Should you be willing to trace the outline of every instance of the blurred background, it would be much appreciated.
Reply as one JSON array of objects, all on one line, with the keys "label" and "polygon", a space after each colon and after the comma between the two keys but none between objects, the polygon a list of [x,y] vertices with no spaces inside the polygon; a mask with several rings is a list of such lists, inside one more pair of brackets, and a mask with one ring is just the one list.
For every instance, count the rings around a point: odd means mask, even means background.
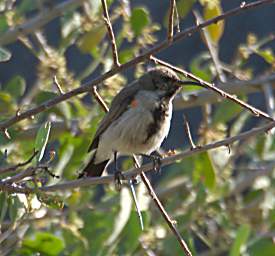
[{"label": "blurred background", "polygon": [[[195,155],[164,168],[161,174],[148,173],[157,193],[194,255],[274,255],[275,217],[274,183],[275,149],[274,136],[272,132],[232,145],[229,153],[228,148],[224,147]],[[145,227],[142,232],[129,189],[125,187],[118,193],[113,185],[74,189],[52,193],[31,195],[0,192],[0,255],[183,255],[180,247],[147,193],[143,183],[138,183],[136,189]],[[42,0],[0,0],[0,122],[60,95],[54,77],[64,92],[70,91],[112,69],[112,52],[102,15],[101,0],[65,1]],[[189,71],[207,81],[214,83],[274,117],[274,100],[275,34],[274,30],[275,8],[274,2],[243,12],[175,43],[155,56]],[[87,150],[104,112],[91,95],[87,93],[76,96],[30,118],[17,123],[9,128],[10,139],[1,132],[0,139],[0,169],[15,165],[29,159],[35,147],[40,153],[29,164],[33,166],[47,165],[59,179],[51,177],[48,172],[40,171],[16,181],[15,185],[34,187],[50,185],[76,179],[88,158]],[[169,136],[163,145],[162,152],[176,153],[190,148],[183,122],[183,113],[187,117],[195,143],[203,145],[234,135],[265,123],[264,119],[256,117],[238,105],[200,88],[189,86],[175,100],[175,109]],[[120,63],[125,63],[166,39],[169,10],[169,1],[123,0],[108,0],[108,5],[117,45]],[[176,0],[177,9],[174,19],[174,34],[244,3],[236,0]],[[104,81],[99,87],[99,93],[108,104],[120,89],[155,65],[150,61],[136,65]],[[27,169],[25,165],[13,172],[0,172],[1,182]],[[120,168],[126,170],[134,166],[130,158],[121,158]],[[22,30],[15,34],[13,29],[23,24]]]}]

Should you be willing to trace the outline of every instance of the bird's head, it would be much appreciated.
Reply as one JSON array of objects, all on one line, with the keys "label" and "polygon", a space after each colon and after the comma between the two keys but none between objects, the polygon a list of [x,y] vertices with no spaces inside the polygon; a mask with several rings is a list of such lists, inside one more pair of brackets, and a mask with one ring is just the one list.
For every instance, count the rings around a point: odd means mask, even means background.
[{"label": "bird's head", "polygon": [[156,67],[158,68],[153,68],[151,69],[139,79],[140,86],[141,86],[143,90],[155,91],[156,92],[161,96],[165,97],[170,98],[174,97],[176,93],[180,90],[181,86],[184,82],[180,80],[176,73],[172,70],[168,68],[164,67]]}]

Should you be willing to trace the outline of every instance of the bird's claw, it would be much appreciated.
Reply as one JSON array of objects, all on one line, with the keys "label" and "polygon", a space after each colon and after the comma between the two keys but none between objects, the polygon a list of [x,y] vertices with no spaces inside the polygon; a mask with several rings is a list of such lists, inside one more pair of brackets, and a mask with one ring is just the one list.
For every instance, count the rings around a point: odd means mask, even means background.
[{"label": "bird's claw", "polygon": [[117,191],[120,191],[122,186],[122,180],[125,180],[125,176],[123,175],[121,171],[115,171],[114,178],[115,186]]},{"label": "bird's claw", "polygon": [[153,163],[153,168],[156,173],[160,174],[161,172],[161,158],[160,156],[152,155],[151,155]]}]

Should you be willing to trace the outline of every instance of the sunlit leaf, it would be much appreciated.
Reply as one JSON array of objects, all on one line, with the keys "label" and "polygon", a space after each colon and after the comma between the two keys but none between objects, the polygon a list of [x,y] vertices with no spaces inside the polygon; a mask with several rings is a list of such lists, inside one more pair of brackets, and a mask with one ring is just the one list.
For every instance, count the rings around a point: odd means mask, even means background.
[{"label": "sunlit leaf", "polygon": [[1,47],[0,48],[0,62],[4,62],[9,60],[11,57],[11,53],[7,50]]},{"label": "sunlit leaf", "polygon": [[176,2],[178,11],[180,17],[183,18],[189,13],[193,5],[196,1],[197,0],[179,0]]},{"label": "sunlit leaf", "polygon": [[[207,20],[213,18],[222,14],[222,8],[219,1],[210,1],[205,4],[204,6],[204,10],[203,8],[204,14],[204,19]],[[209,26],[206,28],[213,42],[218,43],[223,33],[224,29],[224,21],[222,20],[215,24],[213,24]]]},{"label": "sunlit leaf", "polygon": [[267,63],[271,64],[275,62],[275,57],[273,52],[272,49],[266,49],[264,50],[259,50],[255,51],[258,55],[262,57]]},{"label": "sunlit leaf", "polygon": [[245,224],[243,224],[237,231],[235,239],[230,251],[230,256],[237,256],[241,255],[241,247],[245,245],[248,238],[249,238],[250,232],[251,229],[249,225]]},{"label": "sunlit leaf", "polygon": [[150,18],[149,13],[144,7],[133,8],[130,20],[131,26],[136,36],[140,35],[142,31],[150,22]]},{"label": "sunlit leaf", "polygon": [[39,151],[39,152],[36,158],[37,162],[40,162],[44,155],[45,150],[49,137],[51,126],[51,122],[45,122],[45,123],[41,125],[36,136],[35,143],[35,150]]}]

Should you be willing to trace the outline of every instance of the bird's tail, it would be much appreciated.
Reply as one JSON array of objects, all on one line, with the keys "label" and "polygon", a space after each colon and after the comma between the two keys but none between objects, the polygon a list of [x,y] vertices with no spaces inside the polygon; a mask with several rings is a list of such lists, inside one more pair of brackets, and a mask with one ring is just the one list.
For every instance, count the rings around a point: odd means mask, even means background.
[{"label": "bird's tail", "polygon": [[109,161],[109,159],[106,160],[99,163],[95,163],[95,160],[96,152],[91,158],[89,162],[85,167],[81,173],[79,174],[78,178],[87,177],[96,177],[101,176],[105,168]]}]

